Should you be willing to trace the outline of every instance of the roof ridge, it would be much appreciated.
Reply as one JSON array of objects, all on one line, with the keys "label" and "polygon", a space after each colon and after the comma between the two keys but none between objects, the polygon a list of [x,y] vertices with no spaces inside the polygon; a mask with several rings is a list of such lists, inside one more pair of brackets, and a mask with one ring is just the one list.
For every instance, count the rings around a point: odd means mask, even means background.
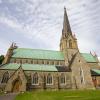
[{"label": "roof ridge", "polygon": [[[57,66],[55,65],[42,64],[35,64],[23,63],[22,66],[25,65],[36,65],[37,67],[37,65],[50,66]],[[15,64],[13,65],[19,65],[20,67],[20,63],[9,63],[5,65]]]},{"label": "roof ridge", "polygon": [[16,48],[19,49],[24,49],[35,50],[47,51],[52,51],[56,52],[60,52],[62,51],[52,50],[51,50],[39,49],[27,48]]}]

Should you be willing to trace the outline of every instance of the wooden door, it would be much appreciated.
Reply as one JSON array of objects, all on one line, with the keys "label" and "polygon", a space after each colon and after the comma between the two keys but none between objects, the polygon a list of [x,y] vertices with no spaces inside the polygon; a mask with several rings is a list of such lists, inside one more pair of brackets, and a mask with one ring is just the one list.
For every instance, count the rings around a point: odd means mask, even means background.
[{"label": "wooden door", "polygon": [[15,80],[13,84],[12,92],[19,92],[20,86],[21,86],[21,82],[19,80]]},{"label": "wooden door", "polygon": [[93,83],[96,88],[97,86],[97,81],[96,77],[92,77]]}]

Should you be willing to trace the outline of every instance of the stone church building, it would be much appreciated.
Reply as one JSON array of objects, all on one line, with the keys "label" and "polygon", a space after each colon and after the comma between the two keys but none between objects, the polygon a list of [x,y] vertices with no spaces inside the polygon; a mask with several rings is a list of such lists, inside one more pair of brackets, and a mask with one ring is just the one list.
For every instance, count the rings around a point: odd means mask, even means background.
[{"label": "stone church building", "polygon": [[96,75],[94,74],[91,75],[91,73],[98,71],[99,63],[97,56],[90,53],[81,53],[78,48],[77,40],[76,38],[72,33],[67,14],[66,9],[65,7],[64,9],[64,18],[63,25],[62,34],[60,42],[60,49],[59,51],[47,50],[35,49],[25,48],[21,48],[17,47],[13,42],[12,44],[9,48],[6,55],[2,65],[0,65],[0,91],[12,92],[29,91],[40,89],[52,90],[65,89],[95,89],[96,81]]}]

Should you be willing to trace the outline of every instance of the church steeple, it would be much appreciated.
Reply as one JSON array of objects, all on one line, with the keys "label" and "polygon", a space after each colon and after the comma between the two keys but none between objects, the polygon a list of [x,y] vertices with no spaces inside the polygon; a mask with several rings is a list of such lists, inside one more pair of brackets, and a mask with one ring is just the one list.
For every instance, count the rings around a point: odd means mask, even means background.
[{"label": "church steeple", "polygon": [[64,19],[63,23],[62,36],[60,42],[60,50],[62,51],[68,49],[78,49],[77,43],[77,39],[76,38],[74,34],[73,36],[70,25],[67,14],[66,9],[64,6]]},{"label": "church steeple", "polygon": [[66,9],[65,7],[64,10],[64,19],[63,23],[62,36],[60,42],[60,52],[61,50],[64,54],[65,60],[65,65],[71,64],[70,63],[73,57],[76,53],[77,51],[78,53],[78,49],[77,40],[75,36],[75,34],[73,37],[70,25],[67,14]]},{"label": "church steeple", "polygon": [[64,17],[63,26],[62,33],[63,37],[65,37],[69,34],[73,35],[72,34],[72,33],[70,25],[67,14],[66,9],[64,6]]}]

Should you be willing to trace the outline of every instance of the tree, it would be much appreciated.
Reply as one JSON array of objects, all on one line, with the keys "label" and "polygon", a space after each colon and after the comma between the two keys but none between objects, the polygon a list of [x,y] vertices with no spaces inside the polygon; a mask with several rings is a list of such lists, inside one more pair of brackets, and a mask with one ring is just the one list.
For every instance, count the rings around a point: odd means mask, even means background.
[{"label": "tree", "polygon": [[0,58],[0,63],[1,65],[4,59],[4,55],[1,55]]}]

